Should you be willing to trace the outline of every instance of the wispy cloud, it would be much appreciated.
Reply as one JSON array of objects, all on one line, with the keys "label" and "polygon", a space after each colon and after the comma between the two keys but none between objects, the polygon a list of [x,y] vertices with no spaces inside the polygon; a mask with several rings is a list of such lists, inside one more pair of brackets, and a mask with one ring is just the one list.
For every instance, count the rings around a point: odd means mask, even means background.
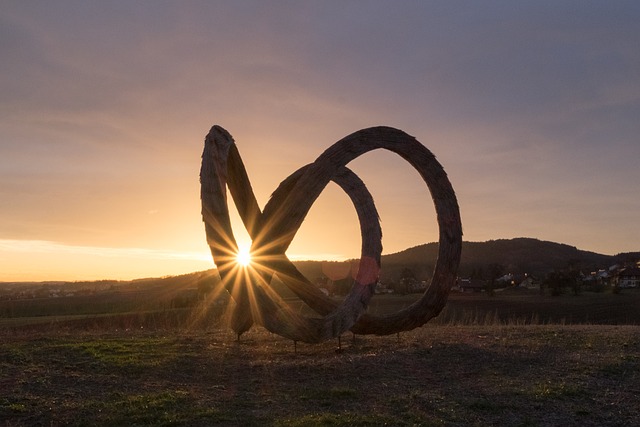
[{"label": "wispy cloud", "polygon": [[143,248],[124,248],[79,246],[67,245],[51,241],[37,240],[18,240],[0,239],[0,252],[27,253],[44,253],[72,255],[85,255],[105,257],[150,259],[159,260],[185,260],[208,261],[212,258],[207,253],[195,252],[178,252],[174,251]]},{"label": "wispy cloud", "polygon": [[288,258],[292,261],[322,260],[327,261],[344,261],[349,258],[341,254],[329,253],[324,253],[318,254],[314,253],[312,254],[296,254],[288,255]]}]

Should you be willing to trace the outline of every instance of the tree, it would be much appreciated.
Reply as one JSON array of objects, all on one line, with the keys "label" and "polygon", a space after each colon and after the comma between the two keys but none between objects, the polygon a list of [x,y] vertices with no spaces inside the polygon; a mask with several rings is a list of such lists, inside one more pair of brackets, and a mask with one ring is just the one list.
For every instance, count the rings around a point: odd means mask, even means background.
[{"label": "tree", "polygon": [[471,278],[474,279],[485,279],[484,271],[482,267],[477,267],[479,268],[473,268],[471,275]]},{"label": "tree", "polygon": [[505,268],[502,264],[496,263],[492,263],[488,265],[489,279],[485,286],[486,293],[490,296],[495,296],[495,286],[497,279],[501,277],[505,272]]},{"label": "tree", "polygon": [[548,273],[543,284],[551,290],[551,296],[558,296],[562,294],[565,287],[571,284],[572,281],[570,277],[566,272],[562,271],[553,271]]},{"label": "tree", "polygon": [[412,270],[408,268],[404,268],[401,274],[400,282],[407,293],[415,292],[415,288],[417,283],[417,279],[415,274]]},{"label": "tree", "polygon": [[218,281],[212,276],[204,277],[199,280],[197,286],[197,290],[199,299],[204,300],[209,293],[214,290],[216,285]]}]

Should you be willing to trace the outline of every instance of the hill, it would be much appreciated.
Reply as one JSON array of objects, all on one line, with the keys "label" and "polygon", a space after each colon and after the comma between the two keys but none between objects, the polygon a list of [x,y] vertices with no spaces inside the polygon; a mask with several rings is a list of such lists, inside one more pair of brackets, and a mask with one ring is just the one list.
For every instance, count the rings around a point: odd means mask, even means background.
[{"label": "hill", "polygon": [[[505,271],[516,274],[527,273],[531,275],[543,276],[550,271],[564,269],[570,265],[585,272],[592,271],[633,260],[640,260],[640,252],[626,253],[612,256],[581,250],[569,245],[529,238],[516,238],[493,240],[482,242],[463,242],[462,255],[459,271],[460,276],[469,276],[478,271],[487,271],[490,265],[495,264],[503,266]],[[382,256],[382,265],[381,280],[388,281],[398,280],[405,268],[411,269],[418,278],[429,278],[437,260],[438,243],[427,243],[395,253]],[[322,274],[322,268],[338,263],[331,263],[316,261],[295,262],[302,273],[311,279]]]},{"label": "hill", "polygon": [[[462,255],[459,271],[459,276],[469,276],[478,271],[488,272],[488,268],[493,264],[503,265],[505,272],[516,274],[526,273],[543,278],[550,271],[564,269],[570,265],[586,273],[617,264],[624,264],[640,260],[640,252],[623,253],[612,256],[581,250],[569,245],[529,238],[516,238],[492,240],[483,242],[463,242]],[[36,283],[16,282],[0,282],[0,294],[18,294],[27,288],[41,287],[43,292],[48,292],[53,289],[69,292],[85,289],[96,291],[107,289],[117,289],[121,291],[132,291],[155,288],[160,292],[164,289],[171,288],[175,291],[212,285],[211,281],[216,281],[217,277],[215,270],[210,270],[160,278],[148,278],[129,281],[61,282],[40,282]],[[426,243],[395,253],[382,256],[381,281],[386,282],[399,280],[404,269],[411,269],[418,279],[429,279],[436,263],[438,243]],[[331,277],[335,280],[349,276],[349,271],[355,271],[357,261],[351,260],[342,262],[309,260],[311,261],[293,261],[298,269],[313,282],[324,276]]]},{"label": "hill", "polygon": [[[589,270],[611,266],[617,262],[617,257],[580,250],[573,246],[530,238],[507,239],[492,240],[485,242],[463,242],[462,255],[460,266],[460,275],[465,276],[471,275],[474,270],[482,269],[486,270],[489,265],[496,264],[504,266],[505,270],[514,273],[527,273],[541,275],[553,270],[565,268],[571,263],[580,269]],[[426,259],[428,264],[435,265],[438,247],[437,242],[421,245],[393,254],[383,256],[383,268],[395,270],[401,266],[411,267],[413,265],[425,264]]]}]

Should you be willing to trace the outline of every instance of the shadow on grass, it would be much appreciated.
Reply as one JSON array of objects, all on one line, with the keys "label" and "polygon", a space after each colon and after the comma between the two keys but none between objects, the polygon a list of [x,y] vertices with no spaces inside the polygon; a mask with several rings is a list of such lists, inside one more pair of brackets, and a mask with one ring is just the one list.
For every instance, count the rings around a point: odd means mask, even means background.
[{"label": "shadow on grass", "polygon": [[634,409],[639,407],[640,371],[638,327],[549,326],[432,326],[396,336],[343,338],[342,352],[336,353],[337,341],[314,345],[298,345],[296,353],[292,342],[260,330],[251,330],[237,343],[231,333],[221,330],[202,332],[172,329],[162,331],[44,335],[32,334],[6,336],[0,345],[0,387],[6,392],[0,400],[0,418],[8,425],[271,425],[283,426],[322,425],[564,425],[638,425],[640,417]]}]

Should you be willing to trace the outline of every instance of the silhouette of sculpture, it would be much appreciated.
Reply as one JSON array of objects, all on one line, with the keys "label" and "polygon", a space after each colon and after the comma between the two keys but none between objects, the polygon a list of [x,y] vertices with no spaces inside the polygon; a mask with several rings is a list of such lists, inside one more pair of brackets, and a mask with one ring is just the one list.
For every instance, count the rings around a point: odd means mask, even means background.
[{"label": "silhouette of sculpture", "polygon": [[[279,185],[262,211],[258,205],[246,171],[235,143],[230,134],[220,126],[213,126],[206,137],[200,174],[202,213],[208,243],[223,283],[236,305],[231,318],[231,328],[240,336],[256,322],[272,332],[296,341],[314,343],[337,337],[350,329],[353,333],[385,335],[413,329],[421,326],[439,314],[445,305],[451,287],[455,282],[461,253],[462,231],[459,209],[454,191],[442,167],[431,152],[414,138],[399,130],[388,127],[376,127],[360,130],[335,143],[313,162],[297,170]],[[435,205],[439,232],[439,252],[431,284],[418,301],[395,313],[379,316],[369,315],[366,310],[379,276],[382,245],[379,218],[372,196],[358,176],[346,167],[350,161],[369,151],[380,148],[389,150],[401,156],[418,171],[428,187]],[[284,254],[309,210],[330,180],[342,188],[352,201],[359,219],[362,241],[359,268],[350,292],[341,304],[327,296],[305,278]],[[228,189],[251,239],[252,266],[242,269],[236,262],[237,244],[232,231],[227,199]],[[292,310],[272,288],[271,283],[274,274],[320,317],[306,317]]]}]

